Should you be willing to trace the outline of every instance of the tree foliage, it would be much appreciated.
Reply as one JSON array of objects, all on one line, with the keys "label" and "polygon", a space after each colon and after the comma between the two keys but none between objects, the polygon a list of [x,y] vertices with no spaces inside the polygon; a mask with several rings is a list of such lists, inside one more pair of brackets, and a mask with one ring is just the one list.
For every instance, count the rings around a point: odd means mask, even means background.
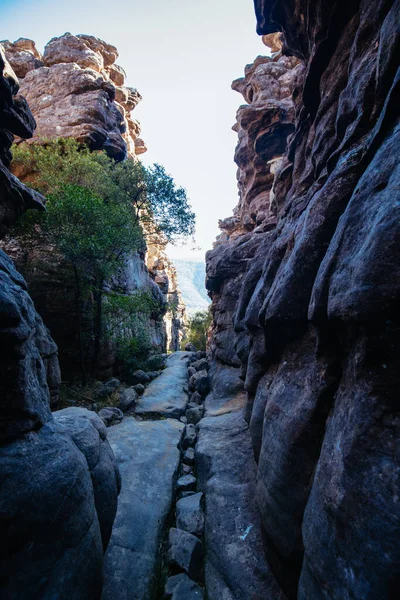
[{"label": "tree foliage", "polygon": [[191,317],[189,319],[186,332],[186,336],[182,343],[183,346],[188,343],[193,344],[198,351],[206,350],[208,332],[212,321],[212,317],[210,309],[207,309],[202,311],[198,311]]},{"label": "tree foliage", "polygon": [[[114,314],[126,321],[131,314],[140,323],[148,313],[158,314],[162,308],[153,306],[151,299],[138,297],[134,300],[121,297],[117,307],[115,294],[109,293],[104,307],[105,284],[110,281],[129,255],[145,249],[145,239],[153,235],[163,235],[164,239],[173,242],[193,234],[194,218],[184,188],[177,187],[171,176],[159,164],[147,169],[140,162],[129,159],[117,164],[103,152],[91,153],[87,148],[70,139],[62,139],[31,147],[22,144],[14,150],[14,168],[29,184],[47,196],[46,211],[42,213],[31,211],[25,214],[10,233],[16,237],[23,238],[25,247],[54,247],[70,266],[74,277],[77,324],[83,379],[87,379],[87,364],[92,375],[96,374],[101,341],[107,330],[104,317],[105,306],[110,320],[110,307],[114,306]],[[88,298],[91,298],[93,331],[91,357],[87,357],[82,311],[87,310]]]}]

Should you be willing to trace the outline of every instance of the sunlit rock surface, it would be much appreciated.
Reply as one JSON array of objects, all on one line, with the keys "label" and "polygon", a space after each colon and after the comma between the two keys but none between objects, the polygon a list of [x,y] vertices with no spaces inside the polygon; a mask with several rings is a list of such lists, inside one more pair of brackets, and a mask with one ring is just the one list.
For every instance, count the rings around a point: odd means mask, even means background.
[{"label": "sunlit rock surface", "polygon": [[144,143],[140,138],[140,124],[131,117],[131,112],[142,98],[136,89],[125,86],[126,73],[116,62],[119,53],[115,47],[93,36],[65,34],[49,41],[42,57],[32,40],[20,39],[13,43],[6,41],[2,43],[6,56],[20,79],[20,92],[27,100],[36,120],[37,128],[29,143],[58,137],[73,138],[88,145],[93,149],[105,149],[108,155],[119,160],[131,155],[141,154],[146,150]]},{"label": "sunlit rock surface", "polygon": [[215,359],[238,366],[248,395],[246,412],[258,465],[257,499],[265,533],[266,554],[284,592],[291,598],[341,598],[386,599],[398,596],[400,555],[398,410],[396,400],[400,374],[398,337],[400,226],[398,197],[399,171],[398,77],[399,3],[394,1],[322,2],[317,6],[310,0],[255,0],[259,33],[273,52],[270,59],[258,59],[234,85],[250,105],[239,109],[237,124],[239,142],[235,157],[239,167],[239,204],[233,216],[221,223],[223,233],[207,257],[207,285],[212,297],[214,318],[212,349]]}]

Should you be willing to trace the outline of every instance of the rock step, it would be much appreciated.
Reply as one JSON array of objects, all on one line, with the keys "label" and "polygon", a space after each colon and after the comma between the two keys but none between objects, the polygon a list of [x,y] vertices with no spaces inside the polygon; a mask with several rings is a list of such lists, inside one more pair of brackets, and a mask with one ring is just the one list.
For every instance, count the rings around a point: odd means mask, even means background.
[{"label": "rock step", "polygon": [[119,498],[117,514],[110,543],[105,557],[104,576],[104,585],[101,600],[150,600],[157,598],[161,561],[160,548],[166,536],[169,518],[175,495],[175,487],[180,459],[179,443],[185,425],[174,419],[137,421],[132,417],[128,417],[119,425],[108,429],[108,438],[115,455],[121,474],[122,486]]},{"label": "rock step", "polygon": [[136,407],[136,414],[153,418],[168,417],[179,419],[185,412],[188,401],[188,396],[185,390],[187,383],[187,368],[190,355],[188,352],[176,352],[167,357],[167,367],[158,378],[154,380],[150,383],[140,399]]}]

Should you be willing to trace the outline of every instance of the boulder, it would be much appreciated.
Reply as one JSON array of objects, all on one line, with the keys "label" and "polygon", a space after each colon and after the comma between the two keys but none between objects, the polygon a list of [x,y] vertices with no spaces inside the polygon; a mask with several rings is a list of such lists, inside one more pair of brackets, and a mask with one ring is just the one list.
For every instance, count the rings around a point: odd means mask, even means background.
[{"label": "boulder", "polygon": [[194,470],[193,467],[188,465],[184,463],[182,463],[180,467],[180,473],[182,476],[189,475],[193,475]]},{"label": "boulder", "polygon": [[128,375],[127,380],[130,385],[134,385],[139,384],[145,385],[149,383],[151,379],[150,378],[148,374],[142,370],[137,370]]},{"label": "boulder", "polygon": [[101,385],[96,391],[95,397],[98,401],[108,397],[113,393],[117,391],[121,384],[119,380],[114,377]]},{"label": "boulder", "polygon": [[172,527],[169,532],[168,543],[167,559],[169,567],[174,571],[182,571],[188,575],[191,579],[198,582],[202,582],[202,568],[203,546],[200,540],[195,536],[187,532]]},{"label": "boulder", "polygon": [[181,446],[182,450],[185,450],[191,446],[194,446],[197,436],[196,428],[194,425],[190,424],[186,425],[183,436],[182,435]]},{"label": "boulder", "polygon": [[129,387],[121,390],[119,394],[119,399],[120,397],[118,408],[123,411],[130,409],[136,402],[138,398],[138,394],[134,387]]},{"label": "boulder", "polygon": [[184,453],[182,459],[183,463],[193,466],[195,461],[195,453],[194,448],[188,448]]},{"label": "boulder", "polygon": [[105,407],[99,411],[98,415],[102,419],[106,426],[110,426],[123,420],[124,416],[122,410],[116,407]]},{"label": "boulder", "polygon": [[185,491],[192,491],[195,489],[196,485],[196,479],[192,474],[188,474],[179,478],[176,485],[176,488],[178,492]]},{"label": "boulder", "polygon": [[197,405],[194,407],[189,407],[186,412],[187,421],[189,424],[193,424],[195,425],[202,419],[204,412],[204,407],[202,406]]},{"label": "boulder", "polygon": [[198,391],[195,391],[190,397],[190,403],[195,404],[201,404],[203,401],[203,397],[200,395]]},{"label": "boulder", "polygon": [[196,536],[200,537],[203,535],[204,527],[204,513],[202,507],[203,492],[202,494],[201,492],[179,499],[176,505],[176,520],[177,528],[181,529]]},{"label": "boulder", "polygon": [[185,351],[190,352],[196,352],[196,349],[194,345],[190,343],[187,343],[185,346]]},{"label": "boulder", "polygon": [[67,408],[54,413],[55,420],[68,434],[86,459],[91,477],[93,486],[95,505],[101,532],[104,550],[106,549],[111,536],[111,532],[117,509],[117,500],[121,485],[119,470],[115,463],[115,459],[107,438],[106,428],[101,418],[93,412],[83,408]]},{"label": "boulder", "polygon": [[208,371],[209,367],[208,361],[204,358],[197,360],[191,364],[191,368],[195,369],[195,371],[199,371],[206,370]]},{"label": "boulder", "polygon": [[205,397],[210,390],[210,384],[207,371],[203,370],[197,372],[189,378],[189,389],[196,391],[202,396]]},{"label": "boulder", "polygon": [[145,386],[143,384],[139,383],[133,386],[133,388],[139,396],[143,394],[145,390]]},{"label": "boulder", "polygon": [[204,600],[204,592],[202,588],[193,581],[185,574],[180,574],[168,578],[164,592],[163,600]]}]

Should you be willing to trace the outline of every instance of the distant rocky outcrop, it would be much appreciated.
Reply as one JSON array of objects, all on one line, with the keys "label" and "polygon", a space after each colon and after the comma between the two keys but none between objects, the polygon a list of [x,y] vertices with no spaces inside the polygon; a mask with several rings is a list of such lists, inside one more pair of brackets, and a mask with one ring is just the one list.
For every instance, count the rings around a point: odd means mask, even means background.
[{"label": "distant rocky outcrop", "polygon": [[167,311],[163,319],[166,329],[166,348],[170,351],[176,351],[180,349],[180,343],[184,335],[187,316],[186,313],[186,306],[180,290],[177,273],[175,266],[167,255],[165,249],[167,241],[160,239],[158,241],[154,240],[149,241],[146,256],[146,264],[149,270],[149,273],[153,280],[159,287],[164,297],[167,307]]},{"label": "distant rocky outcrop", "polygon": [[[57,356],[57,348],[36,311],[25,282],[7,255],[0,249],[0,358],[1,362],[0,401],[0,597],[5,598],[24,598],[28,599],[62,597],[78,600],[96,600],[101,592],[103,572],[103,551],[107,546],[116,512],[119,476],[102,421],[94,414],[82,409],[68,409],[55,419],[50,410],[51,392],[56,393],[60,377]],[[11,159],[10,148],[15,135],[29,137],[33,134],[35,122],[26,102],[16,95],[19,87],[18,80],[0,49],[0,227],[1,236],[20,214],[30,208],[42,209],[43,198],[19,182],[7,169]]]},{"label": "distant rocky outcrop", "polygon": [[246,412],[258,465],[257,501],[264,529],[267,558],[283,590],[289,598],[312,599],[361,598],[371,600],[395,598],[399,594],[400,528],[398,508],[399,482],[399,437],[397,395],[400,371],[398,341],[399,265],[399,149],[398,94],[399,2],[374,0],[321,2],[317,5],[309,0],[255,0],[258,31],[273,51],[270,58],[259,58],[245,70],[245,78],[234,82],[234,88],[241,92],[249,105],[239,108],[236,128],[240,139],[235,156],[239,169],[239,204],[233,216],[221,223],[222,235],[207,256],[207,281],[214,315],[212,353],[216,360],[239,367],[247,395]]}]

